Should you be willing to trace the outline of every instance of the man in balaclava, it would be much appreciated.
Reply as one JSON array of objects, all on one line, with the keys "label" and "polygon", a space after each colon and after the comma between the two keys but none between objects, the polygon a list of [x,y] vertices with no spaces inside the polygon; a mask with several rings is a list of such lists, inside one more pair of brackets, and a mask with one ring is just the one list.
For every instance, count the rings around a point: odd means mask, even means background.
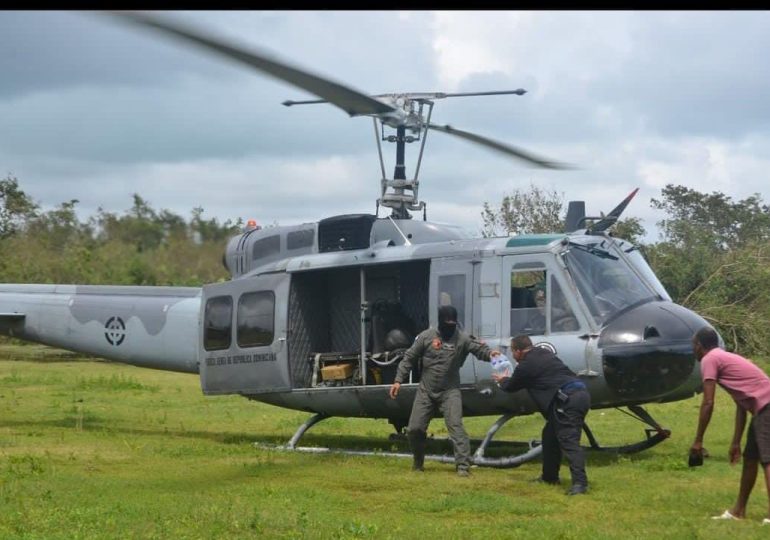
[{"label": "man in balaclava", "polygon": [[469,353],[484,361],[488,361],[500,352],[490,350],[486,345],[457,328],[457,311],[452,305],[444,305],[438,309],[438,328],[429,328],[418,335],[413,345],[408,349],[399,365],[394,383],[390,389],[390,398],[395,399],[403,382],[419,360],[422,360],[421,378],[414,401],[407,429],[407,434],[414,458],[413,470],[424,471],[426,432],[430,421],[438,410],[443,414],[446,426],[454,446],[457,475],[468,476],[471,463],[469,439],[462,422],[462,406],[459,371]]}]

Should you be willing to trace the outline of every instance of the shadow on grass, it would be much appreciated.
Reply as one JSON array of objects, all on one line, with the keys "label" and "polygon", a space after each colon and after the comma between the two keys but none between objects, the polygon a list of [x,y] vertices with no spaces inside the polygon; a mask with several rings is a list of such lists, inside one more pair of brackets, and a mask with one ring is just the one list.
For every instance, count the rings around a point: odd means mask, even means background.
[{"label": "shadow on grass", "polygon": [[[138,436],[160,436],[204,440],[227,445],[249,445],[255,443],[278,446],[284,446],[290,438],[285,435],[263,432],[221,432],[165,428],[157,429],[118,427],[103,418],[88,413],[80,424],[74,415],[54,420],[18,421],[5,419],[0,421],[0,427],[21,429],[26,427],[78,429],[85,432],[129,435],[134,438]],[[320,434],[306,433],[297,445],[305,447],[326,448],[337,450],[410,453],[409,445],[405,437],[394,435],[387,438],[346,434]],[[643,462],[660,457],[645,451],[632,454],[621,454],[611,451],[587,449],[587,454],[591,467],[602,467],[614,465],[620,462]],[[529,442],[501,441],[490,441],[485,454],[488,458],[520,455],[529,449]],[[425,450],[430,454],[453,455],[453,448],[450,439],[428,437]],[[475,452],[481,442],[477,439],[471,439],[471,453]],[[534,462],[541,461],[537,457]]]}]

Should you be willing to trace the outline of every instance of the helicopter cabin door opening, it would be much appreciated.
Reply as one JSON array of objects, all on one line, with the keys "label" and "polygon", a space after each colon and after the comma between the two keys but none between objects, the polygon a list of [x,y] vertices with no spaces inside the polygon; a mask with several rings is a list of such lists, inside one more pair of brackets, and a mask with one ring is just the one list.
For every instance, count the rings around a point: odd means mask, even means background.
[{"label": "helicopter cabin door opening", "polygon": [[[413,261],[360,266],[326,268],[292,273],[290,291],[288,297],[288,351],[292,385],[294,389],[311,388],[315,389],[366,385],[390,385],[394,380],[400,354],[411,345],[417,334],[428,326],[428,292],[430,261]],[[365,373],[362,373],[361,350],[363,345],[364,350]]]},{"label": "helicopter cabin door opening", "polygon": [[200,319],[202,324],[199,362],[202,390],[206,395],[235,393],[249,395],[286,391],[291,389],[287,364],[286,329],[286,302],[289,286],[289,275],[284,272],[204,286]]}]

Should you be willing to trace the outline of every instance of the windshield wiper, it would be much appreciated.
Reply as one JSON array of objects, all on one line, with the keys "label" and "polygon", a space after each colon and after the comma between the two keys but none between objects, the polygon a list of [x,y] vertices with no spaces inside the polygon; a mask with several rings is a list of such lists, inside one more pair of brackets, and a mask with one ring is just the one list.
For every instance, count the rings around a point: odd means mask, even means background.
[{"label": "windshield wiper", "polygon": [[578,248],[578,249],[599,257],[602,258],[614,260],[618,260],[617,256],[613,255],[607,251],[597,247],[593,246],[588,246],[570,241],[569,240],[568,245]]}]

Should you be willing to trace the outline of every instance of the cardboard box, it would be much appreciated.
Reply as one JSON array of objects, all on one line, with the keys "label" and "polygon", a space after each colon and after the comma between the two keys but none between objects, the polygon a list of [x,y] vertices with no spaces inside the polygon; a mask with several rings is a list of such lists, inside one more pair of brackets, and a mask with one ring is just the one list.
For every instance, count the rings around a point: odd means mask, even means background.
[{"label": "cardboard box", "polygon": [[321,368],[321,375],[323,380],[340,380],[349,378],[353,374],[354,368],[354,364],[348,363],[341,363],[343,364],[328,365]]}]

